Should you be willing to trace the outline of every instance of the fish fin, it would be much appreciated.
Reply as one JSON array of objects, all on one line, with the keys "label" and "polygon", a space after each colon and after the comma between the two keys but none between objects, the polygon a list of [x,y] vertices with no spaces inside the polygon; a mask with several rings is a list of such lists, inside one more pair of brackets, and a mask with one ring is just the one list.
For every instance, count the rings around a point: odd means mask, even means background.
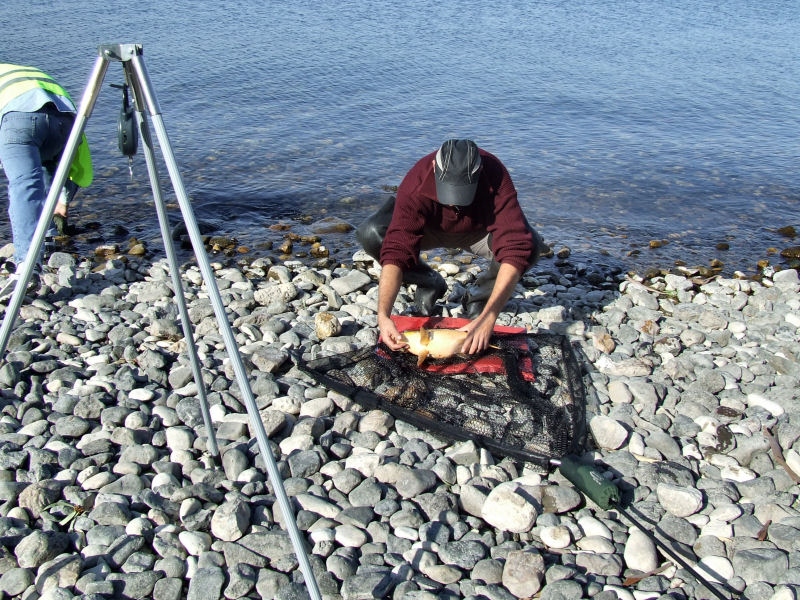
[{"label": "fish fin", "polygon": [[420,343],[423,345],[428,345],[432,339],[432,335],[430,331],[424,327],[421,327],[419,331],[420,331]]},{"label": "fish fin", "polygon": [[420,368],[430,353],[425,349],[423,349],[418,356],[417,366]]}]

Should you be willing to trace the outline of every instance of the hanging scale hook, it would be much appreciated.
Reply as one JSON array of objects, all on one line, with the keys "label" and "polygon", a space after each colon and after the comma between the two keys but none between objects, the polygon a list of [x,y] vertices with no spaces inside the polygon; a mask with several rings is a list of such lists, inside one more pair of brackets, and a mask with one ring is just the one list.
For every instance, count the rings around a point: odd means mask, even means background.
[{"label": "hanging scale hook", "polygon": [[123,155],[127,156],[130,176],[133,178],[133,156],[136,154],[138,146],[138,133],[136,127],[135,110],[130,102],[127,84],[119,85],[111,84],[115,88],[122,89],[123,93],[123,105],[119,115],[118,126],[118,146]]}]

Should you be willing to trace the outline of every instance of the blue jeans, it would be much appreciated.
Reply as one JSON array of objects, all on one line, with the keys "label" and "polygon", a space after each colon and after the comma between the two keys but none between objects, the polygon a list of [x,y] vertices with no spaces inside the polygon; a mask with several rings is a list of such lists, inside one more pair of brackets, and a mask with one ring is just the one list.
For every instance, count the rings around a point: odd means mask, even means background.
[{"label": "blue jeans", "polygon": [[59,113],[55,108],[45,107],[36,112],[8,112],[0,124],[0,160],[8,180],[9,214],[15,253],[15,263],[20,264],[26,259],[47,195],[49,186],[70,133],[74,120],[74,113]]}]

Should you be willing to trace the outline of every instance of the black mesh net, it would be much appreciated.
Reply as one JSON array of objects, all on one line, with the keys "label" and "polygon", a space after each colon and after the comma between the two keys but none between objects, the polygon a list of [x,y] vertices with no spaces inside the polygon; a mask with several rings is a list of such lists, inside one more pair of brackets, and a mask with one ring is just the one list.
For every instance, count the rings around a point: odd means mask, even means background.
[{"label": "black mesh net", "polygon": [[422,366],[417,366],[417,356],[404,352],[393,352],[380,342],[377,346],[297,364],[299,368],[327,387],[348,396],[363,406],[385,410],[394,416],[424,429],[462,440],[471,439],[496,453],[544,465],[551,459],[578,452],[583,445],[585,430],[585,394],[581,372],[570,345],[564,336],[546,333],[498,334],[492,338],[493,347],[477,359],[459,357],[425,361]]}]

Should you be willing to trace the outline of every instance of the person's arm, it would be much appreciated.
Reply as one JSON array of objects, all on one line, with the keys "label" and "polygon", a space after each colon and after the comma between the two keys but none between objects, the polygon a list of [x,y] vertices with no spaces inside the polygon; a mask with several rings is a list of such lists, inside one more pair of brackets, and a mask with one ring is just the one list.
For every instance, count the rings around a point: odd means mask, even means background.
[{"label": "person's arm", "polygon": [[383,342],[392,350],[398,350],[406,346],[406,342],[402,341],[402,337],[391,318],[393,307],[402,283],[403,271],[395,264],[385,264],[382,269],[379,281],[378,300],[378,310],[377,314],[379,331]]},{"label": "person's arm", "polygon": [[460,329],[469,332],[462,346],[462,352],[472,354],[482,351],[489,347],[489,343],[498,316],[510,298],[523,273],[516,267],[505,262],[500,267],[492,292],[481,314],[475,319]]},{"label": "person's arm", "polygon": [[59,194],[59,198],[54,211],[54,214],[62,217],[67,218],[68,214],[68,201],[66,189],[62,189],[61,193]]},{"label": "person's arm", "polygon": [[58,201],[54,213],[67,219],[68,213],[68,208],[69,204],[73,199],[79,189],[79,186],[71,180],[67,180],[59,195]]}]

